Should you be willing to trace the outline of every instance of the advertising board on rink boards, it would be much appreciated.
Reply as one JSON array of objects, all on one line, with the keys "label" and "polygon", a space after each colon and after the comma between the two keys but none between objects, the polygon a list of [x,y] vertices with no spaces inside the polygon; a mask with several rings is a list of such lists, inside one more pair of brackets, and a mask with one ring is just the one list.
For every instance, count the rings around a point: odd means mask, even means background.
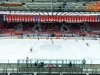
[{"label": "advertising board on rink boards", "polygon": [[0,73],[0,75],[8,75],[8,73]]},{"label": "advertising board on rink boards", "polygon": [[10,75],[34,75],[34,73],[10,73]]}]

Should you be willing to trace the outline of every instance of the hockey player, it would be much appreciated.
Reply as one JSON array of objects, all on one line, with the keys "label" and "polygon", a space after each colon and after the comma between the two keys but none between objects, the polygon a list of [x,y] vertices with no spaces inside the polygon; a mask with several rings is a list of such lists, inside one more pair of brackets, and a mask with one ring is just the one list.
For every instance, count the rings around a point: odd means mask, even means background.
[{"label": "hockey player", "polygon": [[52,41],[52,36],[51,39]]},{"label": "hockey player", "polygon": [[50,37],[46,37],[47,41],[49,38]]},{"label": "hockey player", "polygon": [[38,39],[39,41],[39,36]]},{"label": "hockey player", "polygon": [[77,38],[76,41],[77,43]]},{"label": "hockey player", "polygon": [[90,46],[88,45],[90,44],[86,43],[87,46]]},{"label": "hockey player", "polygon": [[81,39],[84,41],[84,38]]},{"label": "hockey player", "polygon": [[52,44],[55,44],[53,42],[52,40]]},{"label": "hockey player", "polygon": [[32,52],[33,48],[32,50],[32,46],[30,49],[30,52]]},{"label": "hockey player", "polygon": [[26,56],[26,60],[29,60],[28,56],[27,58]]}]

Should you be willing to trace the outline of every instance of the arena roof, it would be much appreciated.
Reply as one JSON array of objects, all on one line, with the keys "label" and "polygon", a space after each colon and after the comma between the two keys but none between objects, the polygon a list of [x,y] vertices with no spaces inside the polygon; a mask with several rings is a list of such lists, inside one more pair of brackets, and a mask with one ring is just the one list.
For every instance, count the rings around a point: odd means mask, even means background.
[{"label": "arena roof", "polygon": [[[13,11],[37,11],[42,12],[40,11],[51,12],[59,12],[72,11],[72,12],[77,11],[87,11],[86,8],[86,4],[89,3],[94,3],[94,4],[99,0],[0,0],[0,10],[3,11],[1,10],[5,11],[3,10],[10,11],[8,10]],[[10,5],[6,5],[7,4],[22,4],[22,6],[18,6],[16,5],[17,6],[12,5],[8,6]],[[2,5],[2,4],[6,4],[4,5],[6,6]]]}]

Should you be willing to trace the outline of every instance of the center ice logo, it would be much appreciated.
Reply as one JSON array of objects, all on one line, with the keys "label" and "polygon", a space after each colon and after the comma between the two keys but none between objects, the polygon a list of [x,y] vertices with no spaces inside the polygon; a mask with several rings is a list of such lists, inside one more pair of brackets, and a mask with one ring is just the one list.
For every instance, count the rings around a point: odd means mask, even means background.
[{"label": "center ice logo", "polygon": [[86,7],[87,11],[96,11],[94,12],[100,11],[100,1],[99,2],[98,0],[96,4],[92,3],[88,3]]}]

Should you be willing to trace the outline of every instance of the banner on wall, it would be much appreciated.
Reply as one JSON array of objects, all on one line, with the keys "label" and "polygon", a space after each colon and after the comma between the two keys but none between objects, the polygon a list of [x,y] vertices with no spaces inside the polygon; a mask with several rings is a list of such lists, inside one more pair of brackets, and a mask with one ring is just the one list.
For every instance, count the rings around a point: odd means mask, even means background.
[{"label": "banner on wall", "polygon": [[14,21],[13,16],[12,14],[11,19],[11,21]]},{"label": "banner on wall", "polygon": [[28,22],[28,14],[26,17],[26,21]]},{"label": "banner on wall", "polygon": [[30,21],[30,16],[28,16],[28,20],[30,23],[31,19]]},{"label": "banner on wall", "polygon": [[3,15],[3,21],[6,21],[6,15]]},{"label": "banner on wall", "polygon": [[15,21],[17,21],[17,15],[13,16],[15,17]]},{"label": "banner on wall", "polygon": [[51,22],[51,18],[52,17],[48,16],[49,18],[49,22]]},{"label": "banner on wall", "polygon": [[4,15],[0,15],[0,24],[1,28],[3,24],[4,25],[5,16]]},{"label": "banner on wall", "polygon": [[38,20],[40,23],[41,20],[41,16],[38,16]]},{"label": "banner on wall", "polygon": [[19,15],[17,15],[17,22],[19,22]]},{"label": "banner on wall", "polygon": [[22,21],[25,21],[25,18],[23,14],[22,19]]},{"label": "banner on wall", "polygon": [[45,16],[44,19],[45,22],[48,22],[48,16]]},{"label": "banner on wall", "polygon": [[35,16],[35,22],[38,22],[38,16]]},{"label": "banner on wall", "polygon": [[19,21],[22,21],[21,16],[20,14],[19,19]]},{"label": "banner on wall", "polygon": [[91,22],[92,18],[92,16],[89,16],[89,22]]},{"label": "banner on wall", "polygon": [[43,22],[45,22],[45,16],[42,16]]},{"label": "banner on wall", "polygon": [[99,21],[98,20],[98,17],[96,15],[95,17],[95,22]]},{"label": "banner on wall", "polygon": [[100,22],[100,16],[98,16],[98,22]]},{"label": "banner on wall", "polygon": [[35,16],[32,15],[32,21],[35,22]]},{"label": "banner on wall", "polygon": [[10,15],[8,15],[8,20],[10,23]]},{"label": "banner on wall", "polygon": [[83,21],[88,22],[98,22],[99,21],[99,17],[97,16],[72,16],[74,15],[70,16],[51,16],[45,15],[47,16],[42,16],[38,15],[40,16],[26,15],[3,15],[3,20],[6,21],[15,21],[19,22],[19,21],[32,22],[30,21],[35,22],[85,22]]}]

